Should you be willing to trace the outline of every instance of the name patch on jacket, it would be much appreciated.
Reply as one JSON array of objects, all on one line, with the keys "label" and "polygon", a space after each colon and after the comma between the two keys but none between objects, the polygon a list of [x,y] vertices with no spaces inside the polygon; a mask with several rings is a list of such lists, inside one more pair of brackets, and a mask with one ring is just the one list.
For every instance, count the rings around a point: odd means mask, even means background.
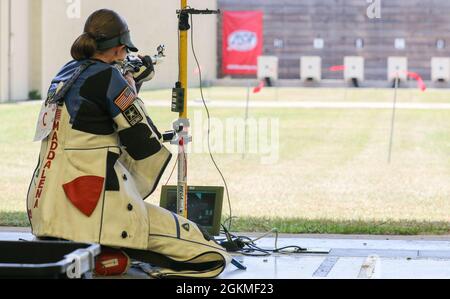
[{"label": "name patch on jacket", "polygon": [[[46,162],[41,171],[41,174],[39,178],[39,182],[36,189],[34,209],[39,208],[39,200],[41,199],[42,195],[46,182],[46,171],[51,171],[52,163],[56,157],[56,153],[59,146],[58,131],[59,133],[59,125],[61,117],[61,110],[58,108],[55,114],[55,119],[52,127],[53,133],[52,137],[49,140],[50,147],[47,154],[46,158]],[[32,211],[29,209],[28,213],[31,219],[32,215]]]},{"label": "name patch on jacket", "polygon": [[134,102],[136,98],[136,96],[134,92],[132,91],[130,87],[126,87],[122,92],[117,98],[114,102],[119,108],[122,112],[126,111]]},{"label": "name patch on jacket", "polygon": [[141,122],[143,120],[143,116],[142,115],[139,111],[137,107],[135,105],[131,105],[128,109],[123,112],[123,114],[126,119],[131,126],[134,126]]}]

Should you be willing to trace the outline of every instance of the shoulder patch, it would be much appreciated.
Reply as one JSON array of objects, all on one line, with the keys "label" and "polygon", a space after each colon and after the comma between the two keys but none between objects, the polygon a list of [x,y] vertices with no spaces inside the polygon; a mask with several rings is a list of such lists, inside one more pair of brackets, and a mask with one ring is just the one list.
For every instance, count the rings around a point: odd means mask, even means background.
[{"label": "shoulder patch", "polygon": [[126,119],[131,126],[134,126],[139,123],[144,119],[142,115],[139,111],[137,107],[133,104],[127,109],[123,112],[123,114]]},{"label": "shoulder patch", "polygon": [[119,108],[123,113],[125,111],[133,104],[137,97],[130,87],[126,87],[116,99],[114,102]]}]

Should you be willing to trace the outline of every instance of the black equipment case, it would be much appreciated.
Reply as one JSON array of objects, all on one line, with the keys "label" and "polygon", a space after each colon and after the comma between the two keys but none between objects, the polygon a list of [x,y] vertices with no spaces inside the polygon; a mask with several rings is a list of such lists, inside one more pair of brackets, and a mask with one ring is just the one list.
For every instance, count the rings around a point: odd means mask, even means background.
[{"label": "black equipment case", "polygon": [[95,257],[99,255],[101,251],[100,245],[96,244],[85,244],[69,242],[55,241],[0,241],[0,278],[17,278],[72,279],[90,278],[95,265]]}]

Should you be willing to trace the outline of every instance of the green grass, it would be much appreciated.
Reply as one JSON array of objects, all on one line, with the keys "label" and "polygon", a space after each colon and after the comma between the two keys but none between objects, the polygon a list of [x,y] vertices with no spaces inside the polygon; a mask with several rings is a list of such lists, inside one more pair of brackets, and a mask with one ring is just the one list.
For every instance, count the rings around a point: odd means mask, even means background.
[{"label": "green grass", "polygon": [[[260,93],[256,94],[251,93],[251,101],[265,101],[277,99],[281,101],[314,101],[337,102],[343,101],[348,102],[392,102],[394,94],[393,89],[385,89],[365,88],[363,89],[345,88],[264,88]],[[450,91],[447,89],[428,89],[426,93],[414,88],[408,89],[398,89],[397,102],[430,103],[450,103]],[[212,87],[204,89],[204,96],[209,99],[228,100],[234,101],[241,100],[246,100],[247,94],[247,87]],[[171,90],[165,89],[159,90],[142,91],[141,97],[148,100],[156,99],[161,100],[166,99],[171,100]],[[188,98],[191,100],[200,99],[200,91],[197,87],[188,91]],[[414,86],[413,82],[410,86]]]},{"label": "green grass", "polygon": [[[302,232],[401,234],[433,233],[440,234],[448,232],[447,225],[450,221],[450,110],[398,110],[392,164],[387,164],[387,156],[391,110],[337,109],[316,110],[312,109],[256,109],[249,112],[253,119],[274,118],[279,120],[280,143],[279,162],[268,165],[261,164],[262,154],[249,154],[243,159],[241,154],[216,153],[216,159],[229,183],[233,215],[238,217],[235,228],[243,231],[266,230],[265,224],[269,218],[283,232],[291,233]],[[40,104],[23,105],[0,105],[0,225],[27,225],[25,213],[25,198],[30,178],[35,166],[40,144],[31,142]],[[221,180],[210,160],[207,152],[190,154],[188,182],[193,185],[222,185]],[[176,115],[170,112],[170,108],[152,108],[151,99],[157,99],[169,91],[144,92],[150,115],[161,130],[169,129]],[[280,94],[299,95],[300,100],[310,98],[317,100],[339,100],[342,89],[280,89]],[[408,93],[412,93],[412,99],[423,102],[444,102],[449,93],[444,90],[432,90],[422,93],[409,90],[402,90],[404,101],[409,101]],[[391,100],[392,90],[351,90],[354,100],[376,101]],[[213,108],[211,112],[212,117],[222,120],[244,116],[245,112],[239,109],[221,109]],[[230,89],[214,88],[208,91],[215,98],[237,99],[242,89]],[[198,113],[206,114],[199,108],[190,111],[191,121],[194,127]],[[148,201],[158,205],[160,191],[160,187]],[[199,144],[200,137],[193,130],[194,144]],[[265,90],[266,94],[260,100],[268,100],[271,90]],[[170,170],[162,177],[162,183],[166,183]],[[174,174],[169,183],[176,184]],[[225,200],[224,213],[229,211]],[[190,94],[195,97],[195,90]]]},{"label": "green grass", "polygon": [[15,227],[29,227],[30,225],[27,215],[25,212],[0,212],[0,226]]},{"label": "green grass", "polygon": [[[446,222],[421,222],[408,220],[402,221],[363,221],[365,220],[354,221],[319,219],[315,220],[307,219],[254,217],[242,217],[235,219],[232,223],[232,230],[235,232],[265,232],[276,228],[279,233],[294,234],[357,234],[380,235],[444,235],[450,233],[450,223]],[[26,213],[20,212],[8,213],[4,212],[0,212],[0,225],[14,227],[29,227],[29,222]],[[224,215],[223,219],[227,218]]]},{"label": "green grass", "polygon": [[450,233],[450,222],[423,222],[407,220],[401,221],[370,221],[358,220],[353,221],[320,219],[315,220],[307,219],[263,218],[248,217],[236,219],[232,225],[232,230],[239,232],[266,232],[276,227],[279,233],[296,234],[349,234],[386,235],[445,235]]}]

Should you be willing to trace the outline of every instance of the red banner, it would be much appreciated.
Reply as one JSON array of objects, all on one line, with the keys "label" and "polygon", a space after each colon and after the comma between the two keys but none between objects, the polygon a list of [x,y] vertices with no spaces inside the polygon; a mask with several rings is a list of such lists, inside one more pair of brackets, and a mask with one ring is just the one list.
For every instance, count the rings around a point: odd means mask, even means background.
[{"label": "red banner", "polygon": [[223,15],[222,69],[222,73],[226,75],[241,74],[239,75],[257,74],[257,58],[262,55],[263,49],[263,13],[260,11],[225,11]]}]

